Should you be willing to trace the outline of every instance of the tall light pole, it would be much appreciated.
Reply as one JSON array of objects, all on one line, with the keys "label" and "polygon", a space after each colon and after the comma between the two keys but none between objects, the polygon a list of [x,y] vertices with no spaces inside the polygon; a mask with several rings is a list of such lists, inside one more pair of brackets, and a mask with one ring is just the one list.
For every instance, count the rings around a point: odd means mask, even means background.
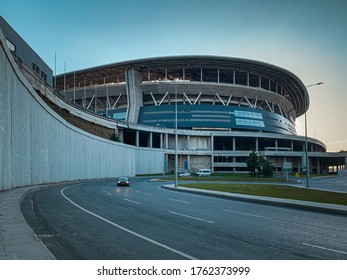
[{"label": "tall light pole", "polygon": [[178,184],[178,165],[178,150],[177,152],[178,146],[177,148],[178,144],[177,125],[177,87],[175,84],[175,188],[177,188]]},{"label": "tall light pole", "polygon": [[[308,150],[308,145],[307,128],[307,100],[308,92],[307,95],[305,94],[304,102],[305,110],[305,152],[306,170],[306,187],[309,188],[309,167]],[[314,86],[316,86],[324,84],[324,82],[318,82],[318,83],[306,85],[306,88]]]}]

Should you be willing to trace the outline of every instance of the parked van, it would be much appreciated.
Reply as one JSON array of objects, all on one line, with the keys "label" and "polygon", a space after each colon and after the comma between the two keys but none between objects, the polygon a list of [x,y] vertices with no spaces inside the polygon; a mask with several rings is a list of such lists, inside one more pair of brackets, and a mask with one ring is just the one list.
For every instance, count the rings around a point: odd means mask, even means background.
[{"label": "parked van", "polygon": [[211,174],[211,169],[200,169],[194,173],[198,176],[210,176]]}]

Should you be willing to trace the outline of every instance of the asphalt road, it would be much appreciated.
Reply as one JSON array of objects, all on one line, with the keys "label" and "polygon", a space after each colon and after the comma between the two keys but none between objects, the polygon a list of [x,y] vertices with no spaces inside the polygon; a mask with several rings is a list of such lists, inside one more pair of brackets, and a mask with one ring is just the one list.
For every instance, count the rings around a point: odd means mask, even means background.
[{"label": "asphalt road", "polygon": [[347,192],[347,176],[345,175],[340,175],[342,176],[321,177],[312,178],[309,182],[311,187],[315,189],[316,189],[339,192]]},{"label": "asphalt road", "polygon": [[149,182],[144,178],[133,178],[130,187],[116,187],[114,180],[103,180],[84,182],[62,187],[53,187],[32,192],[23,199],[21,206],[22,213],[36,234],[58,259],[142,259],[146,260],[157,259],[284,259],[347,259],[347,217],[267,205],[197,195],[167,190],[160,188],[161,182]]}]

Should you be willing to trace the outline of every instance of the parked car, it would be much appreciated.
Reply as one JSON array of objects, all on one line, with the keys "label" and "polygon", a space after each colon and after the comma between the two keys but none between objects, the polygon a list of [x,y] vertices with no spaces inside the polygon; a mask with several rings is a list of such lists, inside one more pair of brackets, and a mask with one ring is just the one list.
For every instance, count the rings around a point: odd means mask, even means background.
[{"label": "parked car", "polygon": [[183,173],[177,174],[181,177],[187,177],[191,175],[188,171],[185,170]]},{"label": "parked car", "polygon": [[198,176],[210,176],[211,174],[211,169],[200,169],[194,173]]},{"label": "parked car", "polygon": [[125,176],[120,176],[122,177],[117,178],[117,186],[130,186],[129,179],[129,178]]}]

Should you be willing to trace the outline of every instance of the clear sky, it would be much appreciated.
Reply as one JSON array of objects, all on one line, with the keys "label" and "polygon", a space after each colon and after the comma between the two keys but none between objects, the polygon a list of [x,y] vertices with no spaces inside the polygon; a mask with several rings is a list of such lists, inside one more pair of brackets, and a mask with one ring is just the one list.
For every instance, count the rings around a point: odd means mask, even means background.
[{"label": "clear sky", "polygon": [[[310,105],[308,113],[308,135],[318,139],[328,146],[328,151],[347,150],[347,0],[293,0],[289,1],[267,0],[135,0],[100,0],[96,1],[80,0],[62,0],[58,1],[36,0],[0,0],[0,14],[44,60],[54,70],[56,52],[57,58],[57,74],[64,73],[64,62],[67,66],[67,72],[122,61],[150,57],[178,55],[211,55],[237,57],[252,59],[270,63],[289,70],[296,75],[307,85],[323,81],[325,85],[309,87]],[[301,116],[297,121],[297,130],[299,135],[304,135],[304,120]]]}]

